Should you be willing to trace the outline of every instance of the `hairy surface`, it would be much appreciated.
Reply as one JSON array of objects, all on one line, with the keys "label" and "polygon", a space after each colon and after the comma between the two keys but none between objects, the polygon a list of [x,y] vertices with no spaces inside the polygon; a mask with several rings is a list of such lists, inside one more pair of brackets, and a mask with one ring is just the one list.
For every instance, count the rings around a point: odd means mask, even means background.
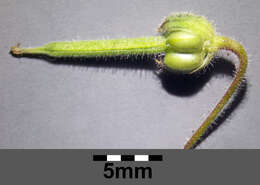
[{"label": "hairy surface", "polygon": [[186,149],[191,149],[196,147],[201,138],[212,125],[214,121],[221,113],[224,107],[238,88],[242,81],[247,67],[247,55],[242,45],[236,41],[226,37],[216,35],[215,30],[211,23],[204,17],[196,15],[183,13],[171,15],[166,18],[159,28],[160,36],[123,39],[104,40],[52,42],[41,47],[33,48],[20,48],[19,44],[15,46],[11,47],[11,53],[16,56],[37,55],[45,55],[58,58],[63,57],[85,57],[87,58],[94,57],[123,56],[165,53],[164,61],[154,60],[157,64],[172,72],[177,72],[183,74],[190,74],[203,71],[211,64],[212,59],[217,51],[222,49],[230,51],[236,54],[240,60],[240,64],[238,68],[234,79],[230,87],[216,106],[199,128],[193,135],[184,147]]}]

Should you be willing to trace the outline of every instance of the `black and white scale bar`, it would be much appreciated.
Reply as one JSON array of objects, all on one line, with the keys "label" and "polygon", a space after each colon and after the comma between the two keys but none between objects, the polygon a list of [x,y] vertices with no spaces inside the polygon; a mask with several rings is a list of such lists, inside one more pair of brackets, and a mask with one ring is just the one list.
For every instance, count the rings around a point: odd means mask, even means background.
[{"label": "black and white scale bar", "polygon": [[162,155],[93,155],[93,161],[108,161],[112,162],[121,161],[162,161],[163,159]]}]

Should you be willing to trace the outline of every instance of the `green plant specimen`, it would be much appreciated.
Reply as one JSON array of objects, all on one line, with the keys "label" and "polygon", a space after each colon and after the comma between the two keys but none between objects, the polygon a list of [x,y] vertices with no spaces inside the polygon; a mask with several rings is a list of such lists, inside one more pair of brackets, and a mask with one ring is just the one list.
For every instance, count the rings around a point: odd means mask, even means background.
[{"label": "green plant specimen", "polygon": [[190,14],[174,14],[167,17],[158,29],[160,36],[124,39],[104,40],[78,41],[52,42],[41,47],[33,48],[20,48],[19,45],[11,47],[11,53],[16,56],[33,55],[46,55],[52,57],[101,57],[129,55],[159,54],[161,53],[165,54],[163,61],[154,60],[166,70],[176,73],[187,74],[191,74],[203,70],[209,65],[217,51],[221,49],[230,51],[236,54],[240,58],[240,63],[233,81],[230,87],[210,114],[186,144],[184,148],[189,149],[195,148],[198,142],[223,109],[242,81],[247,67],[247,55],[242,45],[236,41],[226,37],[217,35],[211,23],[205,18],[201,16]]}]

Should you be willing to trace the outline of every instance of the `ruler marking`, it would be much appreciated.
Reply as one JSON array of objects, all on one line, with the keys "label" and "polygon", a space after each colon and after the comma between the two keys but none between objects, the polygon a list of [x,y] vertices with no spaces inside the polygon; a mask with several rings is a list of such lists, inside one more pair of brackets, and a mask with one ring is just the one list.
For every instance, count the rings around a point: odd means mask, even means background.
[{"label": "ruler marking", "polygon": [[110,162],[127,161],[145,162],[150,161],[163,161],[163,156],[161,155],[93,155],[93,161],[106,161]]}]

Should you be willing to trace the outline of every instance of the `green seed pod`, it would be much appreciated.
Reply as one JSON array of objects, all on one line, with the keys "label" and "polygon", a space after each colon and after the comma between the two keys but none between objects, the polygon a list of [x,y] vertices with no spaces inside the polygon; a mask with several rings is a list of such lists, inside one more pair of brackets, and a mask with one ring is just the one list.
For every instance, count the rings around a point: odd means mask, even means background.
[{"label": "green seed pod", "polygon": [[164,59],[164,63],[170,71],[180,71],[183,73],[189,73],[193,71],[195,70],[193,69],[198,69],[201,65],[202,58],[200,53],[181,53],[171,52],[166,54]]},{"label": "green seed pod", "polygon": [[167,48],[164,63],[168,70],[185,74],[193,73],[202,69],[209,64],[212,58],[215,51],[215,32],[213,26],[203,17],[195,15],[189,14],[178,14],[167,17],[160,27],[159,31],[162,35],[166,37],[167,41]]},{"label": "green seed pod", "polygon": [[183,53],[188,53],[199,52],[201,51],[203,46],[203,42],[201,39],[201,37],[196,34],[196,35],[193,34],[188,32],[182,31],[178,31],[171,33],[167,38],[168,49],[172,49],[170,50],[178,52]]},{"label": "green seed pod", "polygon": [[217,50],[225,50],[233,52],[238,56],[240,63],[233,81],[229,88],[216,106],[201,125],[184,146],[185,149],[191,149],[197,146],[208,129],[226,105],[241,83],[245,74],[247,67],[247,55],[245,50],[240,43],[225,36],[217,36],[212,25],[208,21],[207,19],[201,16],[190,14],[177,14],[167,17],[159,28],[160,36],[142,37],[138,38],[103,40],[77,41],[67,41],[53,42],[40,47],[28,48],[20,48],[19,44],[15,46],[11,47],[10,53],[15,56],[28,56],[44,55],[55,58],[66,57],[85,57],[83,58],[100,57],[123,56],[136,55],[165,54],[164,62],[155,60],[159,66],[165,66],[170,71],[186,74],[190,74],[203,69],[209,64],[214,55]]}]

